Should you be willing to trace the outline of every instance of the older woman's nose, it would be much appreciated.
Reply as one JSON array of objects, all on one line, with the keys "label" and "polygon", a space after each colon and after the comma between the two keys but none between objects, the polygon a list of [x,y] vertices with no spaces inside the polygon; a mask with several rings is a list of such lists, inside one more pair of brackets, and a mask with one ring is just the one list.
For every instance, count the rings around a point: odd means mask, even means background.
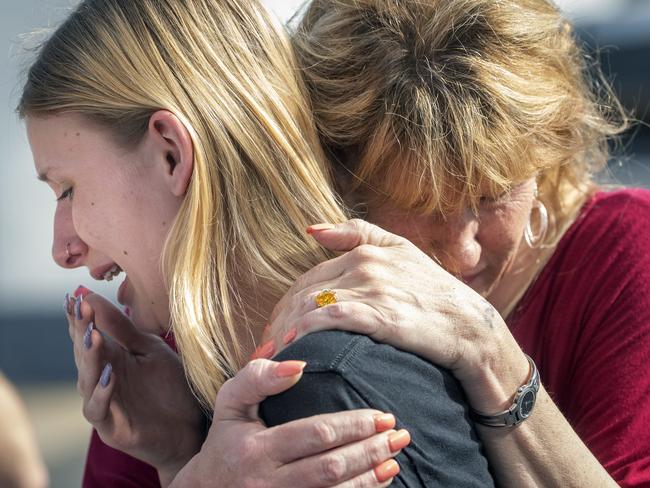
[{"label": "older woman's nose", "polygon": [[74,268],[82,265],[85,256],[87,252],[87,247],[85,243],[76,233],[70,211],[60,204],[57,208],[54,219],[54,224],[52,250],[52,255],[55,262],[60,266],[66,268]]},{"label": "older woman's nose", "polygon": [[481,246],[477,239],[477,234],[479,226],[478,219],[470,210],[466,210],[461,213],[450,216],[444,224],[440,227],[437,240],[437,245],[438,251],[437,256],[447,270],[453,273],[465,273],[474,270],[478,264],[481,256]]}]

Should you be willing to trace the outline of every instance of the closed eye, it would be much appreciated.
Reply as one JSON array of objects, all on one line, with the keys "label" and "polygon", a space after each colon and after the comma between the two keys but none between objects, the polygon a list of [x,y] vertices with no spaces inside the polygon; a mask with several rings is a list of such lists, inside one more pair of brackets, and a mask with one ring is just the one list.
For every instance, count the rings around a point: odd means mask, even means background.
[{"label": "closed eye", "polygon": [[72,197],[73,189],[71,186],[70,188],[66,189],[57,199],[57,201],[61,201],[67,198]]}]

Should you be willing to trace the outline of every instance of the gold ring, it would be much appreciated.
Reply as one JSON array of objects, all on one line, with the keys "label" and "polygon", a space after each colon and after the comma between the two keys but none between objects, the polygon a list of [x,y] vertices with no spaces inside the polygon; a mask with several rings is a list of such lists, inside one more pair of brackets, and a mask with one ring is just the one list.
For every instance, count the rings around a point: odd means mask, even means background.
[{"label": "gold ring", "polygon": [[316,305],[320,308],[332,304],[337,303],[336,293],[330,289],[324,289],[316,295],[315,300]]},{"label": "gold ring", "polygon": [[69,249],[70,245],[69,241],[68,243],[66,243],[65,249],[67,256],[68,260],[71,257]]}]

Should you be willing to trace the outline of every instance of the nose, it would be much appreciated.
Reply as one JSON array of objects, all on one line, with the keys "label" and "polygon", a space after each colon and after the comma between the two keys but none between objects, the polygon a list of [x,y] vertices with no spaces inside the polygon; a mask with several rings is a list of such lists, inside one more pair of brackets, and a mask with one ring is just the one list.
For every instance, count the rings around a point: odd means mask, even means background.
[{"label": "nose", "polygon": [[54,260],[59,266],[69,269],[81,266],[86,255],[88,249],[85,243],[76,233],[73,222],[70,205],[68,202],[61,202],[57,206],[54,218],[53,240],[52,247],[52,255]]},{"label": "nose", "polygon": [[453,274],[462,274],[474,270],[479,263],[481,255],[481,246],[477,239],[479,224],[477,217],[470,209],[466,209],[461,212],[449,216],[445,222],[441,224],[434,243],[437,252],[436,255],[446,269]]}]

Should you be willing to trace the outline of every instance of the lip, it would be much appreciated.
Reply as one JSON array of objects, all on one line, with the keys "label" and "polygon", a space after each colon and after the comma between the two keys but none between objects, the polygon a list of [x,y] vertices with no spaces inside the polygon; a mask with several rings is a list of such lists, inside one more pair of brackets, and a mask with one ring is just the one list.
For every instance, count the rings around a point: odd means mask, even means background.
[{"label": "lip", "polygon": [[117,301],[122,305],[126,305],[125,301],[126,299],[126,291],[128,276],[126,276],[123,281],[120,285],[117,291]]},{"label": "lip", "polygon": [[120,266],[115,263],[114,262],[109,264],[97,267],[90,270],[90,274],[92,278],[99,281],[104,280],[104,276],[106,272],[107,272],[115,266]]}]

